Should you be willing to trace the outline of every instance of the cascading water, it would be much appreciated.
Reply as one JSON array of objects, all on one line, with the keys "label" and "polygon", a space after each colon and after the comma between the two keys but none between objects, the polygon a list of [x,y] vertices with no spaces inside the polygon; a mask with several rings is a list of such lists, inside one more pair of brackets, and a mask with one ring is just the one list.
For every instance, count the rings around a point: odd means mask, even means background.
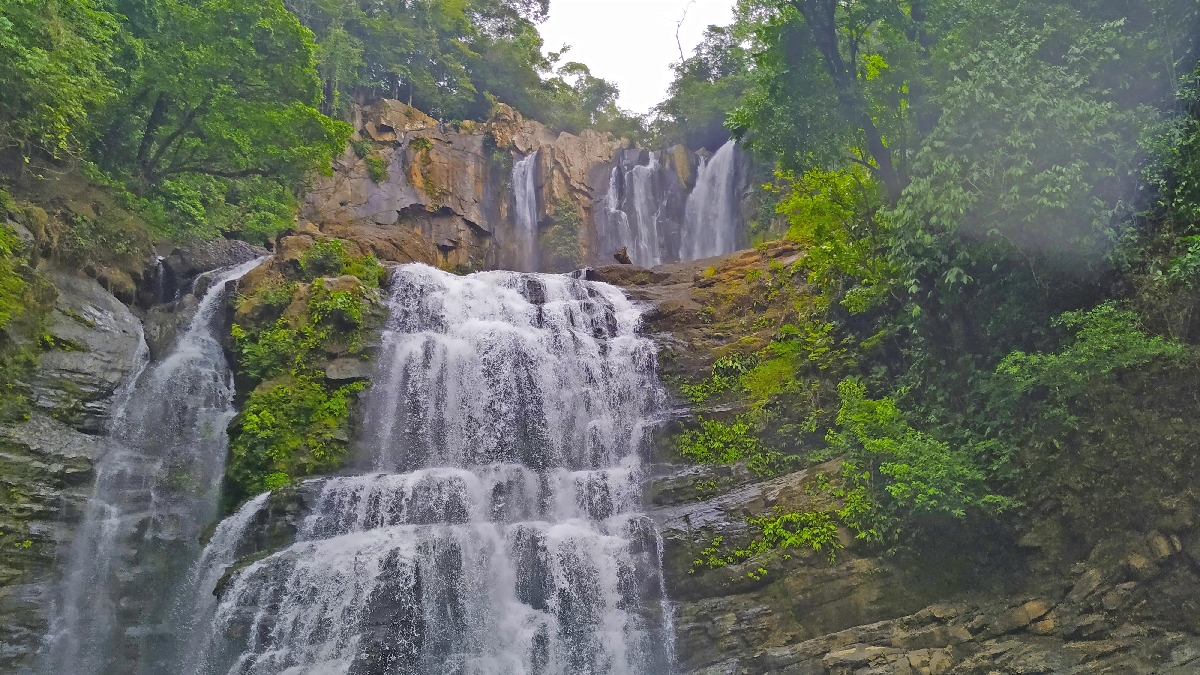
[{"label": "cascading water", "polygon": [[257,260],[217,273],[201,301],[193,319],[167,358],[142,370],[114,406],[109,432],[117,447],[98,461],[95,485],[83,522],[70,549],[61,593],[46,643],[41,670],[50,674],[133,673],[139,660],[152,673],[156,666],[143,660],[167,641],[169,599],[163,591],[196,555],[200,529],[217,515],[217,494],[226,454],[225,429],[234,412],[232,375],[213,325],[226,283],[239,278],[262,262]]},{"label": "cascading water", "polygon": [[611,223],[615,224],[617,230],[611,244],[618,248],[624,245],[633,264],[645,267],[652,267],[663,263],[658,224],[661,206],[654,184],[655,177],[660,169],[658,154],[650,152],[648,165],[636,165],[624,172],[620,166],[614,167],[611,175],[605,206]]},{"label": "cascading water", "polygon": [[325,479],[294,544],[234,573],[223,591],[202,649],[204,664],[192,672],[241,674],[314,673],[456,675],[665,675],[670,672],[672,631],[661,579],[661,543],[650,520],[639,513],[639,445],[659,397],[653,344],[638,335],[639,311],[615,288],[566,276],[489,272],[459,278],[423,265],[404,265],[393,270],[389,322],[374,384],[368,395],[361,450],[373,471],[365,475]]},{"label": "cascading water", "polygon": [[538,222],[536,175],[539,153],[536,151],[525,158],[514,163],[512,182],[514,193],[514,198],[516,233],[516,269],[528,272],[537,271],[537,252],[536,241]]},{"label": "cascading water", "polygon": [[736,251],[743,242],[739,241],[741,229],[736,143],[731,139],[710,158],[702,162],[698,171],[696,186],[687,199],[683,229],[681,235],[680,260],[687,261],[728,254]]}]

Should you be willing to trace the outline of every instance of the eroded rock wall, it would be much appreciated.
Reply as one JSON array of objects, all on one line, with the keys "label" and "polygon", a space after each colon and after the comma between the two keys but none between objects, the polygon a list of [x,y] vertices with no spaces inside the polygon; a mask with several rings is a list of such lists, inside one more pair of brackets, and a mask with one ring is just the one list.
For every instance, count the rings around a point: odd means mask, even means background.
[{"label": "eroded rock wall", "polygon": [[41,273],[58,294],[46,323],[45,346],[31,382],[34,411],[27,421],[0,426],[0,536],[0,672],[26,673],[46,631],[61,564],[90,497],[96,461],[112,448],[109,441],[102,436],[114,399],[123,383],[136,373],[146,358],[140,322],[127,308],[95,280],[63,269],[47,268]]},{"label": "eroded rock wall", "polygon": [[[688,196],[695,187],[699,170],[708,155],[677,146],[652,153],[627,140],[585,129],[581,134],[557,133],[501,104],[487,123],[446,124],[398,101],[382,100],[356,111],[354,141],[334,165],[332,175],[315,180],[301,210],[301,223],[329,236],[388,243],[378,249],[381,260],[396,262],[423,262],[451,270],[514,269],[527,266],[514,203],[513,164],[536,155],[534,170],[536,239],[554,225],[567,221],[562,210],[573,207],[583,222],[575,234],[578,265],[612,264],[614,254],[623,247],[635,248],[639,229],[654,228],[649,235],[663,262],[679,260]],[[642,196],[640,211],[633,198],[635,167]],[[739,152],[737,160],[742,184],[749,159]],[[537,269],[550,269],[550,256],[543,251]]]}]

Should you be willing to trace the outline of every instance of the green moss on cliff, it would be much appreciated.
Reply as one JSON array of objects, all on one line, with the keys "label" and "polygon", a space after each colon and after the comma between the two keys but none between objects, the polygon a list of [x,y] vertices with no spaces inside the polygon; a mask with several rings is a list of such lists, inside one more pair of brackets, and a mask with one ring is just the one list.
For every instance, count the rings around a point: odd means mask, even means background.
[{"label": "green moss on cliff", "polygon": [[45,319],[53,306],[56,295],[54,288],[40,277],[31,265],[32,245],[18,238],[16,229],[31,216],[4,191],[0,189],[0,422],[27,418],[31,408],[28,383],[42,350],[55,347],[45,335]]}]

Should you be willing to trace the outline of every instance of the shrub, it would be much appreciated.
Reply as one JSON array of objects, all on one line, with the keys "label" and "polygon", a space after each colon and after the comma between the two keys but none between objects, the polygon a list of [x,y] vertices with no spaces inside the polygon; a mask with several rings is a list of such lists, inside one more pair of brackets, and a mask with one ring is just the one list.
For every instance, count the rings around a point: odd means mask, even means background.
[{"label": "shrub", "polygon": [[368,174],[372,181],[376,183],[383,183],[389,181],[389,163],[387,159],[378,155],[369,155],[363,158],[368,170]]}]

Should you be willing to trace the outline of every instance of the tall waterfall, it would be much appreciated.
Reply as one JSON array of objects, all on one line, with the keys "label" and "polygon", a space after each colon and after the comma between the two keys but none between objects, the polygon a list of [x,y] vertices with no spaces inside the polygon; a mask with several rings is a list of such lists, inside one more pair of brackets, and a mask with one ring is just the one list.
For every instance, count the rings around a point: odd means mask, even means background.
[{"label": "tall waterfall", "polygon": [[202,528],[217,515],[217,493],[223,472],[226,449],[225,429],[233,414],[233,379],[213,324],[227,282],[240,278],[260,263],[258,259],[216,274],[188,327],[168,357],[144,369],[115,403],[110,434],[119,447],[99,459],[93,494],[69,554],[64,581],[41,665],[44,673],[80,675],[133,672],[130,666],[167,639],[160,625],[168,619],[170,582],[199,554],[197,543]]},{"label": "tall waterfall", "polygon": [[515,266],[521,271],[531,272],[536,271],[538,263],[536,242],[538,222],[536,175],[539,153],[537,150],[525,158],[514,163],[512,181],[514,196],[516,235],[516,250],[517,262]]},{"label": "tall waterfall", "polygon": [[631,260],[634,264],[645,267],[653,267],[664,262],[661,252],[661,236],[658,225],[661,207],[654,181],[660,169],[658,153],[650,152],[648,165],[636,165],[623,172],[621,165],[613,168],[605,205],[611,220],[618,227],[613,243],[626,247]]},{"label": "tall waterfall", "polygon": [[681,236],[680,260],[687,261],[728,254],[737,250],[741,244],[741,226],[736,147],[735,141],[730,140],[710,158],[702,162],[699,168],[696,185],[687,200],[683,230]]},{"label": "tall waterfall", "polygon": [[659,395],[653,344],[638,335],[639,311],[614,287],[564,276],[487,272],[461,278],[417,263],[394,268],[388,324],[374,384],[367,396],[362,450],[369,474],[324,479],[293,545],[236,571],[223,590],[202,650],[206,662],[196,672],[253,674],[304,673],[459,675],[666,675],[670,672],[672,632],[661,579],[661,543],[650,520],[639,512],[640,444]]}]

